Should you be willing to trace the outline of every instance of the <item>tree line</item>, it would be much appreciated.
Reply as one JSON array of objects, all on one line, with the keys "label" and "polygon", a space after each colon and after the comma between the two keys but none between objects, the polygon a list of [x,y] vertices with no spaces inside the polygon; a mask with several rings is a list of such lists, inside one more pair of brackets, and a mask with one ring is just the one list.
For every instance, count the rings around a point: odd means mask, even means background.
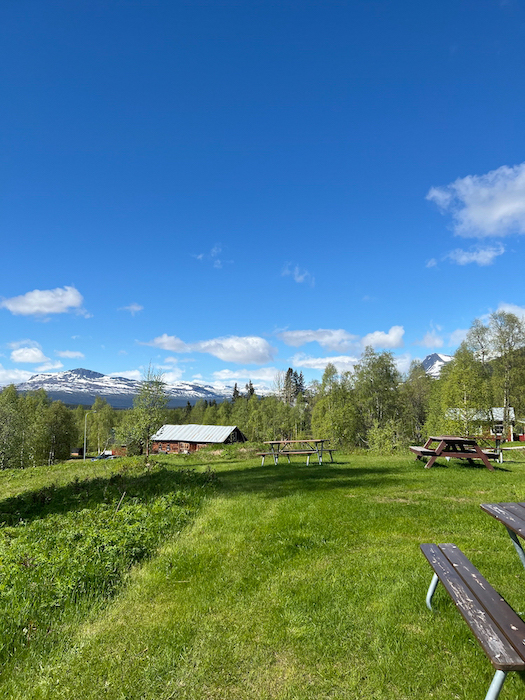
[{"label": "tree line", "polygon": [[242,390],[235,384],[231,399],[221,402],[201,400],[183,407],[169,409],[161,373],[148,369],[131,409],[117,411],[98,396],[90,410],[84,407],[68,408],[59,401],[49,401],[43,389],[32,394],[18,395],[13,385],[0,391],[0,468],[19,468],[47,464],[69,458],[72,448],[82,446],[85,432],[88,452],[97,454],[114,445],[126,445],[130,454],[148,454],[150,436],[163,424],[237,425],[251,442],[277,439],[298,439],[309,436],[329,438],[336,447],[365,448],[386,453],[409,444],[420,444],[429,434],[450,434],[471,435],[478,434],[482,415],[485,424],[490,424],[492,407],[502,407],[505,434],[510,423],[512,407],[518,417],[525,417],[525,324],[514,314],[501,311],[492,314],[486,322],[476,319],[450,362],[443,368],[439,379],[429,378],[419,361],[414,361],[404,376],[398,371],[393,354],[366,348],[352,371],[339,373],[333,364],[327,364],[321,380],[306,384],[302,374],[291,368],[276,375],[271,395],[258,397],[250,380]]}]

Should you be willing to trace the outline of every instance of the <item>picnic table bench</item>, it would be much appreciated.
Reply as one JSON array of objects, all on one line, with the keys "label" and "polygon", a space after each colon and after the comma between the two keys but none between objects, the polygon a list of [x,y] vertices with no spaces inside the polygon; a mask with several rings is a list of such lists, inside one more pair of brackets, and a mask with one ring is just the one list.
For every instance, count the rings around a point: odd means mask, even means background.
[{"label": "picnic table bench", "polygon": [[[499,452],[492,450],[482,450],[475,438],[466,438],[455,436],[439,436],[435,437],[429,437],[424,446],[410,446],[410,450],[416,454],[416,459],[420,459],[424,457],[431,457],[425,467],[427,469],[432,467],[438,457],[466,459],[471,463],[477,459],[481,460],[489,470],[493,471],[494,467],[490,464],[489,459],[496,460],[500,458]],[[435,447],[431,447],[433,443],[437,443]]]},{"label": "picnic table bench", "polygon": [[442,583],[496,670],[485,700],[497,700],[508,671],[525,671],[525,624],[494,588],[487,581],[461,551],[453,544],[420,544],[421,549],[433,569],[434,573],[426,598],[427,606],[432,609],[431,602],[439,580]]},{"label": "picnic table bench", "polygon": [[276,466],[280,457],[286,456],[290,464],[290,455],[303,455],[307,457],[306,463],[308,466],[311,455],[317,456],[319,464],[322,464],[322,458],[324,453],[329,453],[331,461],[333,462],[333,454],[336,450],[332,448],[327,448],[323,446],[327,439],[305,439],[301,440],[288,440],[268,441],[264,443],[270,446],[269,451],[256,453],[263,458],[260,466],[264,466],[265,457],[272,457]]}]

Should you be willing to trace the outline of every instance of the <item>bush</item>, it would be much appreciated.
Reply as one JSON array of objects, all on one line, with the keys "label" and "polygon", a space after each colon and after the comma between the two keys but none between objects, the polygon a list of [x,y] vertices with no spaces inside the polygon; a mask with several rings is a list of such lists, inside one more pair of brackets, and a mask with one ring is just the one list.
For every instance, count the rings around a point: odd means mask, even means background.
[{"label": "bush", "polygon": [[370,451],[386,455],[392,454],[406,443],[406,439],[400,434],[399,427],[394,420],[389,420],[383,425],[379,425],[376,421],[368,433],[368,441]]}]

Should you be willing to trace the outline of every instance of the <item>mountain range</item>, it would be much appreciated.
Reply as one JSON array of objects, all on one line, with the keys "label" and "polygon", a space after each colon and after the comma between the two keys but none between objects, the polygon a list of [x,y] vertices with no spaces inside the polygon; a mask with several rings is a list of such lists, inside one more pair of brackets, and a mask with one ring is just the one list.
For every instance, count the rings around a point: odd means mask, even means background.
[{"label": "mountain range", "polygon": [[[106,375],[90,370],[79,368],[59,373],[52,374],[42,373],[33,376],[27,381],[16,386],[17,390],[22,393],[44,389],[50,400],[59,400],[68,405],[92,405],[98,395],[115,408],[122,409],[131,408],[135,396],[140,388],[140,381],[126,378]],[[166,389],[169,399],[169,407],[185,406],[188,401],[193,405],[200,399],[219,402],[232,397],[233,386],[224,385],[219,388],[209,385],[181,381],[176,384],[167,384]],[[454,358],[434,352],[422,361],[423,367],[428,375],[435,378],[439,377],[442,367]],[[256,393],[262,395],[269,393],[265,387],[255,385]]]},{"label": "mountain range", "polygon": [[[104,398],[112,407],[121,409],[132,407],[133,399],[140,389],[140,381],[126,378],[106,375],[90,370],[80,368],[54,374],[41,373],[33,376],[27,382],[17,385],[17,392],[28,392],[43,389],[51,400],[59,400],[68,405],[92,405],[97,396]],[[231,397],[234,387],[225,386],[218,390],[210,385],[197,384],[188,382],[180,382],[176,384],[167,384],[165,388],[169,399],[169,408],[183,406],[189,401],[193,404],[200,399],[219,402]]]}]

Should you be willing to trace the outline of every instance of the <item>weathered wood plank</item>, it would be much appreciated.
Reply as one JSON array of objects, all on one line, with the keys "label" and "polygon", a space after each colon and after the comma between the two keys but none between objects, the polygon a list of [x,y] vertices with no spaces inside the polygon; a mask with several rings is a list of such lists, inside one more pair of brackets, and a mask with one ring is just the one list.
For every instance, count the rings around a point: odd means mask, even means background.
[{"label": "weathered wood plank", "polygon": [[452,544],[440,544],[440,548],[452,564],[457,572],[473,592],[491,617],[525,662],[525,623],[508,604],[505,600],[486,580],[479,571],[467,558],[459,548]]},{"label": "weathered wood plank", "polygon": [[[422,544],[420,548],[493,665],[497,669],[505,671],[525,669],[525,646],[523,654],[518,652],[499,625],[494,620],[479,597],[481,590],[489,608],[494,611],[496,617],[500,614],[496,609],[496,599],[505,602],[475,568],[454,545]],[[507,606],[500,624],[504,626],[514,624],[518,637],[514,633],[512,638],[519,639],[520,629],[525,627],[519,617]],[[451,554],[453,561],[449,560],[442,549]],[[465,575],[466,580],[460,575],[458,568]]]},{"label": "weathered wood plank", "polygon": [[481,509],[491,515],[511,530],[525,539],[525,521],[521,516],[521,511],[518,511],[519,514],[515,514],[509,511],[508,507],[513,504],[499,504],[481,504]]}]

